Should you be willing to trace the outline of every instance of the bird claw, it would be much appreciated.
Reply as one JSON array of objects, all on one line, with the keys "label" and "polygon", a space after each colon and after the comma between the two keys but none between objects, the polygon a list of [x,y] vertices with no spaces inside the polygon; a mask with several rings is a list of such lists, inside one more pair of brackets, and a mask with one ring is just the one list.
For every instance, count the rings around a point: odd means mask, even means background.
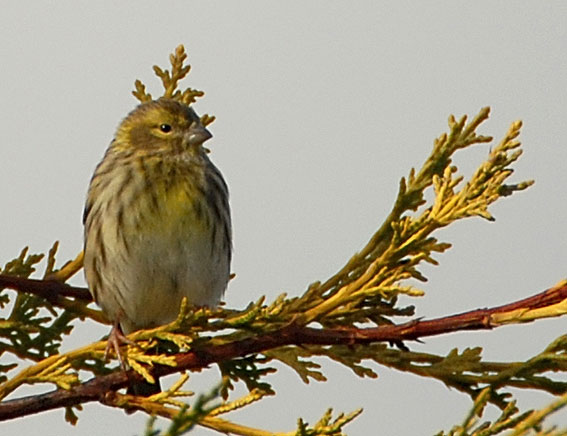
[{"label": "bird claw", "polygon": [[125,344],[134,346],[138,346],[135,342],[129,339],[124,335],[118,322],[115,322],[112,328],[108,338],[104,356],[104,360],[108,362],[111,349],[114,351],[120,364],[121,368],[125,371],[129,369],[123,358],[120,350],[120,346]]}]

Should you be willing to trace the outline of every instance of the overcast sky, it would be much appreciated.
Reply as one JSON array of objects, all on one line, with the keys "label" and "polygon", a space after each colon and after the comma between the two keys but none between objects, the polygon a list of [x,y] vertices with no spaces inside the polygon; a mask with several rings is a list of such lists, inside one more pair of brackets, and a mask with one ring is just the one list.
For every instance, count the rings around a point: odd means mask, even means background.
[{"label": "overcast sky", "polygon": [[[539,292],[565,277],[567,205],[565,198],[567,150],[565,130],[567,91],[567,2],[489,1],[356,2],[316,1],[195,2],[191,1],[71,1],[3,1],[0,17],[0,148],[0,184],[2,191],[0,222],[0,265],[15,257],[26,244],[35,252],[46,252],[55,240],[61,240],[60,262],[76,256],[82,245],[81,215],[88,182],[122,117],[137,104],[130,94],[135,78],[143,79],[156,96],[161,92],[150,66],[167,66],[168,55],[180,42],[186,46],[193,69],[187,84],[207,92],[194,108],[218,116],[212,127],[211,157],[224,174],[231,191],[235,248],[233,270],[237,275],[226,293],[227,306],[241,308],[264,293],[270,299],[283,292],[299,296],[311,282],[329,277],[357,250],[362,247],[382,221],[395,198],[399,180],[429,154],[434,138],[447,129],[447,115],[476,114],[482,106],[492,106],[492,117],[478,132],[500,138],[514,119],[525,123],[521,139],[526,149],[513,180],[536,179],[535,187],[499,202],[492,210],[497,222],[470,219],[438,234],[455,247],[438,258],[441,266],[427,269],[426,297],[414,301],[417,316],[432,317],[509,302]],[[326,362],[329,382],[305,385],[286,367],[271,379],[279,395],[233,416],[236,421],[276,431],[294,430],[298,416],[314,423],[328,407],[347,412],[362,406],[366,412],[345,430],[350,435],[429,435],[460,422],[470,408],[469,398],[437,382],[377,367],[378,380],[359,380],[348,369]],[[564,319],[479,333],[464,333],[430,339],[414,349],[445,354],[455,347],[483,345],[488,359],[528,359],[565,331]],[[74,435],[131,435],[143,433],[145,418],[92,404],[85,406],[75,429],[63,421],[63,409],[1,424],[1,434],[57,436]],[[102,337],[109,329],[89,323],[79,327],[65,349],[81,346]],[[488,152],[489,145],[463,152],[457,162],[470,173]],[[206,390],[216,375],[216,368],[196,377],[189,389]],[[541,407],[552,398],[537,394],[522,396],[522,406]],[[567,427],[567,414],[554,419]],[[193,434],[212,435],[209,431],[198,429]],[[84,285],[82,275],[72,282]]]}]

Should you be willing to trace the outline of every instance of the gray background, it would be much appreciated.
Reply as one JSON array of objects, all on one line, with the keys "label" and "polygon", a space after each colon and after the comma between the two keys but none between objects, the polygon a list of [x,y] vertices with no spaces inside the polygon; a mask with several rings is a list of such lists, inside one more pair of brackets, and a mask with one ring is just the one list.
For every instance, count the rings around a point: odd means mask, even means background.
[{"label": "gray background", "polygon": [[[151,71],[152,64],[166,65],[168,55],[180,42],[186,45],[194,69],[187,84],[206,91],[207,95],[195,106],[199,113],[215,113],[211,156],[229,182],[235,229],[233,270],[237,275],[225,296],[228,306],[240,308],[265,293],[270,299],[284,291],[298,296],[310,282],[330,276],[370,237],[392,205],[400,178],[429,154],[434,137],[446,130],[447,115],[475,114],[482,106],[491,105],[494,115],[479,131],[500,138],[512,120],[523,119],[525,154],[516,167],[515,181],[536,178],[536,186],[493,207],[497,221],[465,220],[438,234],[455,247],[439,258],[441,266],[427,269],[426,297],[415,301],[418,316],[432,317],[504,303],[539,292],[565,276],[567,153],[565,134],[567,3],[514,1],[388,2],[366,1],[207,2],[91,1],[28,2],[3,1],[0,17],[0,184],[2,191],[0,222],[0,263],[14,258],[27,243],[34,252],[46,252],[56,238],[61,241],[60,261],[74,257],[82,246],[81,214],[88,181],[122,117],[137,104],[130,94],[135,77],[144,80],[156,96],[161,90]],[[305,385],[287,368],[271,379],[279,395],[232,417],[237,421],[278,431],[291,431],[299,415],[313,423],[329,406],[347,412],[363,405],[366,413],[347,428],[349,435],[428,435],[459,422],[471,405],[466,397],[436,382],[378,367],[379,380],[359,380],[346,369],[324,362],[330,382]],[[446,354],[451,348],[483,345],[488,359],[527,359],[564,331],[565,320],[552,320],[480,333],[465,333],[430,339],[416,349]],[[130,435],[142,433],[145,417],[87,404],[75,429],[64,423],[61,410],[0,424],[1,434],[84,435]],[[88,323],[79,327],[66,350],[91,342],[109,330]],[[488,152],[488,145],[462,153],[457,161],[468,175]],[[191,389],[204,390],[216,376],[216,369],[195,376]],[[522,407],[544,406],[550,397],[533,393],[521,397]],[[559,415],[553,421],[567,425],[567,417]],[[213,434],[200,428],[194,434]]]}]

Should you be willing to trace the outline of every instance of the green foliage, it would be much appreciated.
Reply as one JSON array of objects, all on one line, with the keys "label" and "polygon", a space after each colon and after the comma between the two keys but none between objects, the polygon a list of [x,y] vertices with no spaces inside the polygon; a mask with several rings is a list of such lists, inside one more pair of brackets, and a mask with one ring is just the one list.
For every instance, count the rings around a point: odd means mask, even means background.
[{"label": "green foliage", "polygon": [[226,382],[221,391],[222,396],[225,400],[228,398],[230,390],[235,389],[232,382],[236,382],[240,381],[244,383],[249,391],[258,390],[267,394],[273,394],[274,392],[269,383],[261,381],[270,374],[276,372],[276,369],[268,367],[261,367],[269,360],[258,355],[248,356],[249,357],[235,359],[228,361],[219,362],[219,368],[222,374],[225,378]]},{"label": "green foliage", "polygon": [[448,432],[439,432],[435,436],[488,436],[501,434],[505,434],[509,436],[526,436],[530,435],[547,436],[562,436],[567,435],[567,429],[560,430],[555,427],[544,429],[540,426],[543,420],[562,408],[567,404],[567,395],[563,396],[545,408],[539,411],[535,411],[519,412],[515,402],[509,402],[495,421],[487,421],[479,422],[484,410],[492,394],[490,388],[485,388],[478,396],[470,412],[461,424],[454,427]]},{"label": "green foliage", "polygon": [[343,435],[342,428],[343,427],[357,417],[362,412],[362,408],[346,415],[341,413],[338,417],[332,420],[332,409],[328,409],[324,416],[311,428],[301,419],[299,419],[297,431],[294,435],[301,436],[305,436],[328,435],[339,436]]},{"label": "green foliage", "polygon": [[[519,136],[521,122],[515,122],[467,181],[452,163],[455,154],[473,146],[490,143],[493,139],[475,132],[490,114],[486,107],[473,119],[449,117],[449,130],[435,140],[431,154],[419,170],[413,169],[400,181],[398,195],[388,216],[363,249],[352,256],[338,272],[326,280],[314,282],[301,295],[289,297],[284,293],[270,303],[261,298],[243,310],[196,308],[184,304],[176,321],[166,326],[132,333],[129,337],[138,346],[124,345],[123,350],[125,360],[133,370],[152,381],[155,367],[176,367],[178,354],[192,352],[196,355],[209,355],[211,350],[226,347],[231,358],[209,361],[219,366],[222,378],[212,392],[200,396],[189,406],[186,401],[193,393],[180,390],[188,377],[183,375],[171,389],[148,398],[135,397],[117,392],[104,397],[105,404],[129,410],[135,408],[170,419],[170,427],[164,431],[155,430],[155,418],[149,420],[145,436],[174,436],[186,433],[198,424],[227,434],[266,435],[275,433],[242,426],[220,417],[277,393],[270,379],[282,365],[290,369],[304,382],[328,380],[319,362],[324,359],[343,365],[360,377],[377,377],[376,365],[435,379],[470,396],[474,403],[472,410],[461,425],[438,435],[494,435],[510,430],[519,435],[540,427],[544,419],[566,403],[567,383],[551,378],[549,371],[566,372],[567,337],[561,337],[526,362],[491,362],[483,360],[480,348],[454,350],[445,356],[413,352],[402,341],[364,343],[305,344],[295,340],[278,346],[271,346],[269,341],[290,326],[307,327],[341,332],[363,327],[386,327],[414,315],[414,307],[399,305],[399,296],[418,297],[425,293],[410,283],[426,280],[420,268],[425,264],[437,265],[437,256],[450,248],[450,244],[436,239],[435,232],[461,219],[475,217],[493,220],[488,207],[497,200],[528,187],[532,181],[506,184],[513,171],[511,167],[521,155]],[[28,384],[49,383],[65,391],[94,378],[121,371],[116,361],[105,362],[106,342],[102,341],[59,355],[62,341],[72,333],[72,321],[104,322],[102,315],[79,296],[35,295],[28,289],[12,290],[0,289],[0,408],[5,397]],[[190,103],[204,93],[189,88],[177,91],[178,82],[188,74],[190,67],[184,65],[186,55],[181,45],[171,57],[172,71],[153,68],[165,88],[164,96]],[[332,418],[331,409],[312,427],[300,419],[295,430],[281,435],[342,435],[344,426],[360,414],[361,410]],[[519,413],[512,398],[512,389],[538,390],[562,396],[548,408],[535,412]],[[44,255],[28,255],[25,248],[20,255],[5,266],[1,275],[26,278],[34,272]],[[45,277],[65,282],[80,266],[80,261],[68,262],[57,272],[54,246],[47,256]],[[496,421],[479,423],[480,414],[489,403],[501,409],[501,416]],[[152,98],[141,82],[136,81],[134,95],[142,102]],[[267,344],[243,353],[235,349],[238,344],[257,344],[261,339]],[[79,408],[66,407],[66,419],[72,423],[77,421]],[[500,314],[502,322],[522,322],[521,314]],[[241,383],[249,393],[234,400],[235,386]],[[541,434],[558,435],[567,433],[551,430]],[[537,312],[530,320],[549,315]],[[203,123],[208,124],[214,119],[205,115]]]},{"label": "green foliage", "polygon": [[207,394],[199,395],[191,408],[186,404],[180,407],[179,411],[171,419],[168,429],[162,432],[154,429],[155,417],[151,418],[147,424],[144,436],[175,436],[187,433],[191,430],[213,411],[218,407],[220,391],[220,386],[215,388]]},{"label": "green foliage", "polygon": [[[39,361],[57,353],[65,335],[70,334],[72,329],[71,323],[77,316],[71,312],[65,311],[58,313],[46,299],[31,294],[19,293],[14,296],[14,292],[6,289],[0,289],[0,308],[5,309],[8,314],[0,320],[0,357],[7,353],[13,354],[20,358]],[[18,257],[8,262],[1,271],[2,275],[21,277],[29,277],[44,257],[43,254],[29,254],[26,246]],[[50,251],[47,260],[48,270],[54,261],[57,246],[57,242]],[[10,301],[14,302],[11,308],[7,308]],[[5,376],[1,375],[0,380],[5,380]]]}]

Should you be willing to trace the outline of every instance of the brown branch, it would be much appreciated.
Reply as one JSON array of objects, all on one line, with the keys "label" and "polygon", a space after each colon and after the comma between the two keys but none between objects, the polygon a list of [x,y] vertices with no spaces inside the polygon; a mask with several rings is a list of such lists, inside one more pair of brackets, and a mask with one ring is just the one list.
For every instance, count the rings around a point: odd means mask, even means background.
[{"label": "brown branch", "polygon": [[[508,304],[488,309],[480,309],[455,315],[428,320],[416,320],[398,325],[391,325],[362,329],[317,329],[291,323],[276,330],[231,343],[212,346],[205,349],[198,349],[176,355],[177,367],[156,366],[151,371],[154,376],[163,376],[186,370],[198,370],[215,363],[249,355],[288,345],[344,345],[365,344],[377,342],[396,342],[415,339],[465,330],[476,330],[491,329],[500,325],[491,321],[495,315],[504,314],[520,309],[532,310],[544,308],[560,303],[567,298],[567,282],[530,297]],[[141,380],[141,376],[133,371],[118,371],[111,374],[96,377],[68,390],[57,390],[45,394],[25,397],[0,403],[0,421],[63,407],[75,406],[87,402],[98,401],[104,404],[111,404],[107,395],[112,395],[115,390],[126,387],[132,380]]]},{"label": "brown branch", "polygon": [[52,306],[64,309],[83,317],[87,316],[96,321],[101,323],[108,324],[109,322],[101,311],[86,307],[93,300],[87,288],[74,287],[66,284],[63,281],[55,279],[49,279],[39,280],[0,274],[0,289],[7,288],[20,292],[30,293],[41,297],[48,301]]},{"label": "brown branch", "polygon": [[9,288],[17,291],[29,293],[43,297],[51,303],[57,306],[57,296],[72,297],[77,300],[88,301],[92,301],[92,297],[87,288],[83,288],[70,286],[58,280],[39,280],[6,275],[0,274],[0,288]]}]

